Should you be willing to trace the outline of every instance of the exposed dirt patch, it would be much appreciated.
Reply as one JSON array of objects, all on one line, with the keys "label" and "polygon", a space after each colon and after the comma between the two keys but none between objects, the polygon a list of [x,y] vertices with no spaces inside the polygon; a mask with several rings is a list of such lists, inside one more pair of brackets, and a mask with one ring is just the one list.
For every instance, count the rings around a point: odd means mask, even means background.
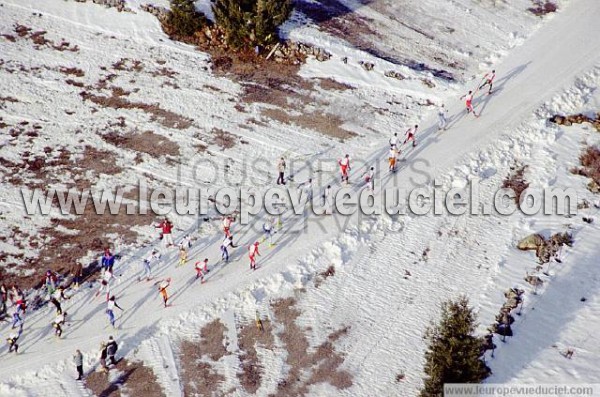
[{"label": "exposed dirt patch", "polygon": [[179,355],[184,392],[184,396],[211,396],[216,394],[221,388],[221,384],[225,381],[225,377],[214,370],[211,361],[218,361],[228,353],[224,346],[224,342],[226,327],[217,319],[203,327],[200,332],[201,338],[200,343],[189,341],[182,341],[180,348],[180,357]]},{"label": "exposed dirt patch", "polygon": [[286,379],[279,381],[277,392],[273,395],[279,397],[304,396],[308,395],[309,387],[315,384],[326,382],[339,389],[346,389],[352,385],[352,376],[349,372],[338,369],[344,360],[343,355],[335,350],[334,343],[347,333],[349,328],[345,327],[332,333],[327,339],[312,352],[306,335],[307,330],[301,328],[295,323],[301,313],[295,306],[296,302],[293,297],[276,301],[271,305],[276,319],[283,324],[284,329],[279,335],[288,353],[286,361],[289,369]]},{"label": "exposed dirt patch", "polygon": [[134,131],[121,134],[115,131],[113,131],[102,135],[102,138],[107,142],[119,148],[131,150],[147,154],[156,158],[167,155],[172,156],[180,156],[180,151],[179,145],[166,137],[155,133],[151,131],[145,131],[140,133]]},{"label": "exposed dirt patch", "polygon": [[150,119],[159,123],[167,128],[186,129],[192,126],[192,120],[176,113],[161,108],[159,104],[152,104],[152,105],[140,102],[131,102],[121,96],[117,95],[116,96],[114,91],[111,96],[96,95],[83,90],[80,94],[84,101],[88,100],[102,107],[117,109],[137,109],[142,111],[151,115]]},{"label": "exposed dirt patch", "polygon": [[591,180],[587,188],[594,193],[600,193],[600,149],[595,146],[588,146],[582,153],[579,158],[582,167],[576,167],[570,170],[572,173],[590,178]]},{"label": "exposed dirt patch", "polygon": [[103,372],[93,372],[89,374],[85,380],[85,386],[93,392],[95,396],[104,397],[138,396],[151,397],[167,397],[164,392],[151,368],[145,366],[140,362],[133,362],[122,359],[117,364],[111,371],[117,371],[120,373],[113,382],[109,382],[108,374]]},{"label": "exposed dirt patch", "polygon": [[339,139],[343,141],[354,137],[358,135],[341,127],[344,122],[341,118],[335,115],[319,112],[315,112],[299,115],[292,115],[280,109],[262,109],[261,113],[270,118],[289,125],[294,125],[320,132],[325,135]]},{"label": "exposed dirt patch", "polygon": [[257,346],[267,349],[274,349],[274,344],[273,327],[270,321],[262,319],[262,330],[258,328],[253,322],[242,324],[238,332],[238,344],[240,351],[239,356],[240,364],[242,371],[238,372],[237,376],[242,386],[247,393],[254,394],[260,388],[264,369],[260,363],[256,350]]},{"label": "exposed dirt patch", "polygon": [[503,182],[502,188],[509,189],[513,190],[515,194],[515,201],[517,205],[519,205],[521,196],[524,191],[529,187],[529,183],[525,181],[524,176],[527,166],[522,166],[516,165],[511,167],[511,174],[508,175]]}]

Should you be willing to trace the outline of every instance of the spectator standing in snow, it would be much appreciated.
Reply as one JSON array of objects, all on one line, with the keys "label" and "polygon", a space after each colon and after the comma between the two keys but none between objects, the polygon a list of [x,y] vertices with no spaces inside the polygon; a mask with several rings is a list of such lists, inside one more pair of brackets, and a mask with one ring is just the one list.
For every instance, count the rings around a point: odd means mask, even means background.
[{"label": "spectator standing in snow", "polygon": [[73,277],[72,282],[74,289],[78,289],[81,282],[82,282],[83,278],[83,267],[81,263],[76,262],[71,266],[70,273],[72,277]]},{"label": "spectator standing in snow", "polygon": [[80,350],[76,350],[75,354],[74,354],[73,358],[76,368],[78,374],[78,378],[75,380],[82,380],[83,376],[83,356]]},{"label": "spectator standing in snow", "polygon": [[107,354],[107,350],[105,341],[101,343],[100,360],[100,364],[102,368],[103,371],[108,371],[108,368],[106,364]]},{"label": "spectator standing in snow", "polygon": [[118,346],[116,342],[111,335],[109,338],[107,345],[106,343],[107,361],[107,365],[116,365],[116,361],[115,356],[118,349]]},{"label": "spectator standing in snow", "polygon": [[284,175],[286,167],[286,163],[283,157],[281,157],[277,165],[278,174],[277,185],[285,185],[285,180]]}]

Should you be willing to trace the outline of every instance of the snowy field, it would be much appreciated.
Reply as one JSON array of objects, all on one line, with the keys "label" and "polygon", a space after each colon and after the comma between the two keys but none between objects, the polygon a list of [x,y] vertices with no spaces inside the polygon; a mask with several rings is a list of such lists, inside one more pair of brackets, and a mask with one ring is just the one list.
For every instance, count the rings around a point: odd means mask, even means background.
[{"label": "snowy field", "polygon": [[[37,241],[34,236],[58,224],[48,216],[25,217],[20,190],[24,187],[93,187],[135,186],[141,177],[151,186],[228,186],[256,187],[274,183],[278,157],[321,165],[319,183],[340,186],[335,161],[347,153],[377,167],[375,196],[386,186],[412,187],[435,178],[446,190],[479,179],[482,198],[493,195],[516,163],[526,166],[525,178],[532,188],[575,188],[580,202],[598,203],[598,197],[586,189],[589,179],[571,173],[586,145],[600,144],[600,135],[589,123],[564,127],[546,121],[551,115],[600,112],[600,4],[595,0],[559,1],[559,12],[539,18],[526,11],[531,1],[342,1],[367,28],[345,36],[296,12],[283,31],[289,39],[322,47],[333,56],[323,63],[310,57],[297,73],[313,87],[292,91],[281,103],[248,100],[243,83],[211,72],[209,56],[165,37],[155,17],[139,9],[142,1],[127,1],[133,12],[121,12],[95,4],[58,0],[0,0],[0,185],[1,265],[12,274],[30,275],[27,257],[38,263],[39,279],[47,267],[40,256],[53,233]],[[63,304],[70,317],[62,340],[52,335],[53,308],[45,306],[26,315],[19,355],[9,354],[5,343],[0,349],[0,396],[94,395],[76,380],[72,356],[76,349],[83,351],[85,372],[97,370],[100,344],[113,334],[119,343],[118,355],[151,368],[165,396],[193,395],[186,384],[185,341],[196,341],[215,319],[224,325],[220,353],[200,359],[210,368],[210,383],[199,395],[415,396],[422,385],[426,327],[438,318],[440,302],[465,294],[476,309],[482,335],[493,322],[510,287],[524,288],[526,297],[509,339],[485,358],[493,373],[488,382],[595,383],[600,352],[594,337],[600,326],[600,271],[595,260],[600,236],[598,209],[592,205],[571,217],[556,215],[467,216],[435,215],[375,216],[349,220],[339,214],[322,218],[284,214],[272,248],[263,243],[258,271],[249,271],[246,247],[261,238],[260,226],[267,217],[261,212],[249,226],[233,226],[238,246],[229,265],[219,263],[220,221],[173,215],[176,242],[187,233],[194,240],[188,265],[177,267],[177,249],[166,250],[153,270],[155,280],[138,282],[142,258],[159,246],[153,217],[110,230],[104,238],[123,257],[114,265],[119,276],[112,289],[125,311],[119,314],[116,331],[108,326],[103,299],[94,296],[98,283],[87,284]],[[575,243],[561,252],[562,262],[537,273],[545,283],[535,291],[523,278],[537,270],[535,254],[516,250],[517,241],[533,232],[548,235],[569,230]],[[418,146],[405,149],[398,173],[387,174],[387,139],[419,123]],[[497,75],[492,96],[478,91],[473,104],[480,117],[465,114],[460,97],[475,87],[492,67]],[[106,138],[113,131],[123,134],[151,131],[153,141],[140,149]],[[290,115],[341,120],[333,131],[320,124],[286,123],[276,116],[282,109]],[[207,257],[212,268],[203,285],[194,279],[193,262]],[[172,306],[164,309],[154,281],[169,277]],[[437,132],[437,109],[442,103],[449,109],[449,129]],[[44,157],[49,172],[38,171],[28,163],[17,172],[24,158]],[[253,383],[245,378],[244,355],[260,367]],[[362,191],[363,167],[351,171],[352,190]],[[266,326],[261,336],[252,333],[257,312]],[[213,161],[227,178],[213,177],[205,159]],[[294,185],[308,179],[309,172],[301,168],[294,173]],[[267,166],[246,170],[246,164],[265,158]],[[82,262],[94,260],[100,251],[81,252]],[[11,333],[9,323],[0,324],[3,340]],[[403,81],[385,76],[390,70],[403,74]],[[292,229],[301,221],[309,227],[299,234]],[[361,67],[360,61],[374,63],[372,72]],[[449,72],[455,79],[446,79],[435,70]],[[322,275],[333,265],[336,274]],[[135,236],[123,241],[125,230]],[[41,43],[35,31],[45,31]]]}]

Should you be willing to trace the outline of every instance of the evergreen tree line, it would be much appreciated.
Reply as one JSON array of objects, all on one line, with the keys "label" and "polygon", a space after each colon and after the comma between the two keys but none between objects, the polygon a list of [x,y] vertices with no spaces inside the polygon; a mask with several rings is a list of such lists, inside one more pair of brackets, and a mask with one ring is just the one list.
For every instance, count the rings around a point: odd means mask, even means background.
[{"label": "evergreen tree line", "polygon": [[[292,0],[213,0],[212,5],[212,10],[215,17],[215,23],[224,31],[227,44],[235,49],[244,49],[269,46],[279,41],[277,28],[289,18],[293,8]],[[192,36],[206,26],[211,26],[212,22],[196,9],[193,0],[170,0],[171,8],[165,21],[168,31],[172,36],[187,37]]]}]

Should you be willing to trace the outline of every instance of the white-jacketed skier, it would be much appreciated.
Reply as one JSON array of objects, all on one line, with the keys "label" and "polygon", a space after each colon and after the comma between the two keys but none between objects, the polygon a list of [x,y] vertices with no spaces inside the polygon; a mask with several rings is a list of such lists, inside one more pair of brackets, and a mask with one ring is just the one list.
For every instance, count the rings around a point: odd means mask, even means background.
[{"label": "white-jacketed skier", "polygon": [[161,255],[156,249],[153,249],[143,261],[143,273],[138,279],[138,281],[144,278],[148,281],[152,278],[151,270],[151,266],[152,262],[157,261],[160,259]]},{"label": "white-jacketed skier", "polygon": [[438,130],[446,130],[447,122],[447,117],[448,111],[444,104],[442,104],[438,110]]}]

